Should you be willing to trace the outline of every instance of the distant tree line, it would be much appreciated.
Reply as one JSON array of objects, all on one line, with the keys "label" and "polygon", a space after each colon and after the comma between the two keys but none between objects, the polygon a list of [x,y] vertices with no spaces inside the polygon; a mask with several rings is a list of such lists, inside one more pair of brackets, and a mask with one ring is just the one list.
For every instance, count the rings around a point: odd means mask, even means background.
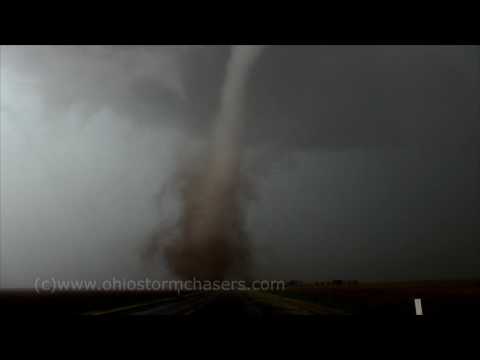
[{"label": "distant tree line", "polygon": [[336,280],[324,281],[306,282],[299,280],[291,280],[286,282],[286,286],[289,287],[293,287],[312,286],[312,285],[316,287],[331,286],[352,286],[360,284],[358,280]]}]

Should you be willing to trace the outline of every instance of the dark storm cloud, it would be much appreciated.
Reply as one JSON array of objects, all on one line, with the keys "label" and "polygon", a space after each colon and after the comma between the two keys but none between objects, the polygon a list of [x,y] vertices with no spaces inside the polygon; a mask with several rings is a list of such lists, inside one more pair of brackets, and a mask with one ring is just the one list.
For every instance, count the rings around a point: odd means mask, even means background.
[{"label": "dark storm cloud", "polygon": [[[480,70],[479,47],[451,46],[268,46],[249,76],[247,105],[244,114],[247,124],[247,138],[250,143],[259,144],[270,142],[285,146],[334,147],[430,143],[455,144],[468,141],[478,132],[478,102]],[[43,47],[21,48],[11,52],[18,68],[30,73],[39,80],[39,91],[43,91],[55,105],[66,105],[81,101],[94,108],[107,103],[139,121],[161,122],[189,130],[208,131],[217,106],[229,51],[229,46],[205,46],[201,47],[173,46],[168,47],[112,46],[108,47]]]},{"label": "dark storm cloud", "polygon": [[259,271],[272,277],[279,276],[314,279],[318,276],[328,278],[395,279],[449,278],[478,276],[480,269],[478,259],[480,255],[478,216],[478,168],[474,165],[478,160],[478,153],[460,148],[451,149],[403,147],[396,149],[374,149],[337,152],[313,151],[293,154],[294,163],[281,161],[274,165],[269,176],[259,183],[260,200],[252,211],[252,225],[259,249]]},{"label": "dark storm cloud", "polygon": [[64,111],[74,104],[81,104],[88,113],[92,113],[107,105],[115,110],[135,118],[139,121],[169,119],[175,114],[179,117],[185,98],[182,77],[184,59],[198,51],[198,47],[172,46],[159,47],[127,46],[32,46],[30,47],[5,47],[2,55],[5,66],[14,69],[31,82],[37,92],[43,96],[51,108],[57,111]]},{"label": "dark storm cloud", "polygon": [[419,46],[274,46],[269,48],[256,67],[251,77],[249,96],[248,118],[251,138],[271,139],[284,145],[299,146],[316,146],[336,148],[352,146],[434,143],[452,144],[468,141],[473,134],[478,134],[480,78],[479,47]]}]

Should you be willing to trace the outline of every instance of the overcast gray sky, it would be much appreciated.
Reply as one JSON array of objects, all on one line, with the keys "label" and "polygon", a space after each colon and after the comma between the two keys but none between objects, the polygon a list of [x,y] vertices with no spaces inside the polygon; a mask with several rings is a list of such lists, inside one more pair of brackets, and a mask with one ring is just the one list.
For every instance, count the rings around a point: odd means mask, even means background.
[{"label": "overcast gray sky", "polygon": [[[349,278],[364,280],[459,278],[480,277],[479,209],[480,187],[480,47],[476,46],[267,46],[252,67],[247,83],[247,96],[244,110],[246,169],[254,174],[256,199],[248,208],[248,226],[254,254],[253,273],[258,278],[318,279]],[[144,264],[139,255],[146,240],[159,223],[173,220],[179,210],[174,195],[158,198],[180,158],[196,151],[209,135],[218,104],[230,46],[62,46],[22,47],[2,46],[0,51],[1,229],[1,274],[3,287],[31,287],[36,277],[101,279],[115,277],[140,278],[146,276],[165,278],[172,276],[163,263],[154,267]]]}]

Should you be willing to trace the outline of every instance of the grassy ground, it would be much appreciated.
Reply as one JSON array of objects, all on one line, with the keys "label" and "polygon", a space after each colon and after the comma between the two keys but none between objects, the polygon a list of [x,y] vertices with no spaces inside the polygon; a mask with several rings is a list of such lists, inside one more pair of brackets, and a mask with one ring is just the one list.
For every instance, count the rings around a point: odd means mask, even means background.
[{"label": "grassy ground", "polygon": [[60,292],[52,294],[44,293],[37,294],[33,291],[23,290],[2,290],[0,293],[0,313],[8,315],[14,314],[23,315],[69,315],[81,314],[96,311],[105,311],[120,307],[125,307],[145,303],[153,302],[163,298],[174,298],[180,296],[174,292],[106,292],[82,291]]},{"label": "grassy ground", "polygon": [[[284,291],[268,292],[252,291],[222,296],[216,301],[210,304],[206,313],[215,313],[229,315],[238,311],[266,316],[273,316],[286,314],[305,315],[335,315],[340,314],[367,315],[389,315],[410,316],[415,314],[414,299],[421,297],[424,315],[480,316],[480,281],[464,281],[459,282],[368,283],[355,285],[323,286],[303,286],[288,288]],[[138,310],[153,305],[169,303],[185,303],[188,298],[207,297],[213,294],[202,294],[167,292],[67,292],[50,294],[25,291],[3,290],[0,294],[0,313],[7,315],[64,315],[108,312],[114,309]]]},{"label": "grassy ground", "polygon": [[421,298],[424,315],[458,315],[462,314],[471,315],[480,315],[480,282],[473,281],[455,282],[433,282],[376,283],[340,286],[308,287],[289,288],[283,292],[277,294],[283,296],[342,309],[347,312],[353,314],[367,315],[378,314],[409,315],[414,314],[414,298]]}]

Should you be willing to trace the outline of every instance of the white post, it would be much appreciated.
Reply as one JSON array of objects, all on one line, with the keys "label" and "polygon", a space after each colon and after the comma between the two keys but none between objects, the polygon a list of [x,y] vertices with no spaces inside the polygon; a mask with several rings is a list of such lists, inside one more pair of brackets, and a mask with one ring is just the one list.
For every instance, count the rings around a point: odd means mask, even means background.
[{"label": "white post", "polygon": [[416,315],[423,315],[422,305],[421,303],[421,299],[419,298],[417,298],[414,300],[415,306]]}]

